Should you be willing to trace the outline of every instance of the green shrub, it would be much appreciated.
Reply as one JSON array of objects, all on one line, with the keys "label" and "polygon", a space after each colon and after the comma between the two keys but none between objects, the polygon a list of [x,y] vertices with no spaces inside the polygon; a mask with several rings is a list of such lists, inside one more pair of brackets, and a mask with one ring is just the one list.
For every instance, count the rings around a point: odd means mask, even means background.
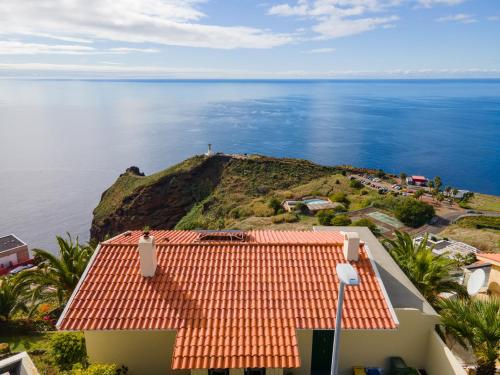
[{"label": "green shrub", "polygon": [[336,185],[340,184],[340,180],[337,179],[335,182],[335,184],[338,184]]},{"label": "green shrub", "polygon": [[368,191],[366,190],[361,190],[360,193],[360,195],[368,195]]},{"label": "green shrub", "polygon": [[380,169],[375,173],[376,177],[380,178],[384,178],[386,175],[386,173],[381,169]]},{"label": "green shrub", "polygon": [[275,224],[280,224],[284,222],[285,221],[284,216],[285,215],[276,215],[271,218],[272,223]]},{"label": "green shrub", "polygon": [[6,354],[10,353],[10,347],[9,343],[0,343],[0,355],[2,354]]},{"label": "green shrub", "polygon": [[252,205],[252,209],[255,216],[260,217],[268,217],[273,215],[274,214],[274,210],[264,203],[260,202],[256,202]]},{"label": "green shrub", "polygon": [[274,212],[274,214],[277,214],[280,209],[282,208],[281,206],[281,202],[275,197],[273,197],[268,203],[269,208],[271,208]]},{"label": "green shrub", "polygon": [[332,210],[336,213],[347,212],[347,210],[345,206],[343,205],[337,205],[339,206],[335,206]]},{"label": "green shrub", "polygon": [[428,204],[413,198],[407,198],[403,199],[399,199],[394,210],[395,216],[402,222],[406,225],[412,227],[419,227],[423,225],[429,221],[435,214],[434,207]]},{"label": "green shrub", "polygon": [[376,236],[380,236],[381,235],[381,231],[380,230],[375,223],[373,223],[370,219],[366,218],[362,218],[356,221],[355,221],[350,225],[354,226],[363,227],[368,227],[372,233]]},{"label": "green shrub", "polygon": [[331,221],[335,215],[335,212],[332,210],[322,210],[317,213],[317,215],[318,221],[320,225],[325,225],[327,226],[332,225],[331,222]]},{"label": "green shrub", "polygon": [[299,217],[295,214],[291,213],[287,213],[283,215],[284,219],[285,222],[290,223],[298,222],[299,221]]},{"label": "green shrub", "polygon": [[363,188],[364,185],[358,180],[356,179],[351,179],[350,182],[350,187],[352,188],[359,189]]},{"label": "green shrub", "polygon": [[331,220],[330,224],[334,226],[347,226],[351,224],[352,222],[350,218],[346,215],[338,215],[334,217]]},{"label": "green shrub", "polygon": [[330,200],[334,202],[345,203],[349,203],[346,193],[342,192],[336,192],[330,196]]},{"label": "green shrub", "polygon": [[85,367],[87,363],[87,356],[84,337],[82,333],[68,332],[58,332],[53,334],[50,340],[50,349],[54,363],[61,370],[69,370],[76,364],[80,364]]},{"label": "green shrub", "polygon": [[116,365],[112,364],[93,364],[86,368],[80,365],[75,366],[70,373],[72,375],[111,375],[124,374]]}]

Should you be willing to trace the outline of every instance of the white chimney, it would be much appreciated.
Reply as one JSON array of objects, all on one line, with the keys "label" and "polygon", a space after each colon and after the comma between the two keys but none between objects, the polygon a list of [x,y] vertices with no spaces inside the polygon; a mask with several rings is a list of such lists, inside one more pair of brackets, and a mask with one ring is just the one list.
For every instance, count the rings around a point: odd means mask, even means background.
[{"label": "white chimney", "polygon": [[359,256],[359,250],[360,240],[359,236],[357,232],[341,232],[344,236],[344,240],[343,249],[344,255],[347,261],[357,261]]},{"label": "white chimney", "polygon": [[150,235],[146,233],[140,237],[138,246],[140,261],[140,271],[142,276],[147,277],[153,277],[155,274],[157,266],[157,259],[156,248],[155,244],[154,237]]}]

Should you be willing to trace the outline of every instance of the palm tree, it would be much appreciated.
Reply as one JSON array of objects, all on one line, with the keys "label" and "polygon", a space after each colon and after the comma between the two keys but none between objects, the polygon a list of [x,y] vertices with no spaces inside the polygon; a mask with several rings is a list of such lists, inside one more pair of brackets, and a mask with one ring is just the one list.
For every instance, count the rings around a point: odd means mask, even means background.
[{"label": "palm tree", "polygon": [[435,255],[432,252],[432,247],[428,246],[427,236],[424,237],[420,244],[416,245],[411,237],[408,233],[396,231],[394,240],[387,239],[382,242],[400,267],[425,298],[433,305],[437,303],[440,293],[455,293],[462,297],[467,297],[466,289],[460,284],[453,280],[450,275],[457,268],[457,264],[454,260],[447,258],[445,254]]},{"label": "palm tree", "polygon": [[39,263],[37,269],[23,273],[23,277],[36,287],[34,287],[34,294],[40,298],[45,299],[56,299],[58,303],[62,304],[66,302],[77,285],[90,259],[94,250],[90,245],[82,245],[78,242],[78,238],[74,241],[68,233],[68,240],[58,236],[56,237],[59,248],[59,257],[45,250],[39,249],[34,249],[35,259],[38,259]]},{"label": "palm tree", "polygon": [[26,303],[27,301],[27,285],[21,281],[19,277],[11,276],[6,276],[0,279],[0,321],[7,321],[16,313],[22,311],[26,312],[28,311]]},{"label": "palm tree", "polygon": [[477,361],[476,375],[494,375],[496,362],[499,357],[500,347],[500,299],[496,298],[491,298],[488,300],[466,300],[453,298],[451,299],[444,299],[440,301],[439,305],[442,322],[445,327],[445,331],[453,337],[462,346],[467,349],[472,349]]},{"label": "palm tree", "polygon": [[424,190],[423,190],[420,189],[415,191],[414,196],[417,200],[421,200],[420,199],[424,194]]}]

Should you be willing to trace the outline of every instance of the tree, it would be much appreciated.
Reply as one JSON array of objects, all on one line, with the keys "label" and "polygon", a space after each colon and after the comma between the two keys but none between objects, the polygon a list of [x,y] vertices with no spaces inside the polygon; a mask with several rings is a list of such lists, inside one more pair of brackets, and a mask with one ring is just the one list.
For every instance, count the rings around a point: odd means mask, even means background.
[{"label": "tree", "polygon": [[347,204],[349,204],[350,203],[345,192],[340,191],[335,193],[330,196],[331,201],[336,202]]},{"label": "tree", "polygon": [[437,190],[441,190],[440,189],[442,185],[442,181],[440,177],[439,176],[435,176],[437,177],[434,177],[434,186]]},{"label": "tree", "polygon": [[392,240],[387,239],[382,242],[403,271],[422,294],[431,304],[435,305],[439,299],[439,294],[444,292],[451,293],[455,293],[462,297],[468,297],[465,287],[453,280],[450,275],[456,269],[457,265],[455,261],[448,258],[445,254],[435,255],[432,252],[432,247],[428,247],[427,235],[417,246],[408,233],[395,231],[396,238]]},{"label": "tree", "polygon": [[68,241],[59,236],[56,237],[59,248],[59,257],[45,250],[39,249],[34,249],[35,259],[38,259],[39,263],[37,269],[24,272],[21,275],[23,279],[32,284],[34,288],[34,295],[44,299],[55,299],[61,304],[66,302],[77,285],[90,259],[94,250],[91,246],[79,244],[78,237],[74,242],[72,238],[68,233]]},{"label": "tree", "polygon": [[281,202],[275,197],[274,197],[269,201],[268,206],[272,209],[273,209],[275,216],[281,208]]},{"label": "tree", "polygon": [[336,226],[347,226],[351,224],[352,222],[350,218],[346,215],[342,215],[341,213],[341,215],[337,215],[331,219],[331,225]]},{"label": "tree", "polygon": [[350,181],[350,187],[352,188],[359,189],[363,188],[363,184],[358,180],[357,179],[353,179],[351,180]]},{"label": "tree", "polygon": [[27,306],[27,285],[21,281],[19,277],[15,276],[6,276],[1,278],[0,279],[0,321],[7,321],[16,313],[21,311],[26,312],[28,311]]},{"label": "tree", "polygon": [[434,208],[430,205],[426,203],[420,201],[413,198],[406,198],[398,201],[394,211],[396,217],[405,224],[411,227],[419,227],[423,225],[429,221],[435,214]]},{"label": "tree", "polygon": [[317,213],[317,215],[318,221],[320,225],[330,226],[331,224],[332,226],[331,221],[335,215],[335,212],[332,210],[322,210]]},{"label": "tree", "polygon": [[406,178],[408,177],[406,173],[402,172],[401,172],[399,176],[401,181],[401,185],[405,184],[406,182]]},{"label": "tree", "polygon": [[500,299],[491,296],[488,300],[475,299],[471,300],[458,299],[454,298],[441,300],[438,306],[440,311],[441,321],[445,328],[445,331],[453,337],[462,346],[467,349],[472,349],[477,361],[476,375],[494,375],[496,362],[499,357],[500,347]]},{"label": "tree", "polygon": [[418,201],[424,194],[424,190],[418,189],[420,190],[415,191],[414,196]]}]

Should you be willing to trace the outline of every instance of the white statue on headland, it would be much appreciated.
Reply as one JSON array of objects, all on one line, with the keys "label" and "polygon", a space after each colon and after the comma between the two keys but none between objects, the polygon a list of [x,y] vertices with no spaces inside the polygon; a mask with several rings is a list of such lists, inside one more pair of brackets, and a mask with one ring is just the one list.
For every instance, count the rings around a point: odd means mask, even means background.
[{"label": "white statue on headland", "polygon": [[214,152],[212,150],[212,144],[208,144],[208,149],[206,153],[205,152],[205,156],[209,157],[214,155]]}]

